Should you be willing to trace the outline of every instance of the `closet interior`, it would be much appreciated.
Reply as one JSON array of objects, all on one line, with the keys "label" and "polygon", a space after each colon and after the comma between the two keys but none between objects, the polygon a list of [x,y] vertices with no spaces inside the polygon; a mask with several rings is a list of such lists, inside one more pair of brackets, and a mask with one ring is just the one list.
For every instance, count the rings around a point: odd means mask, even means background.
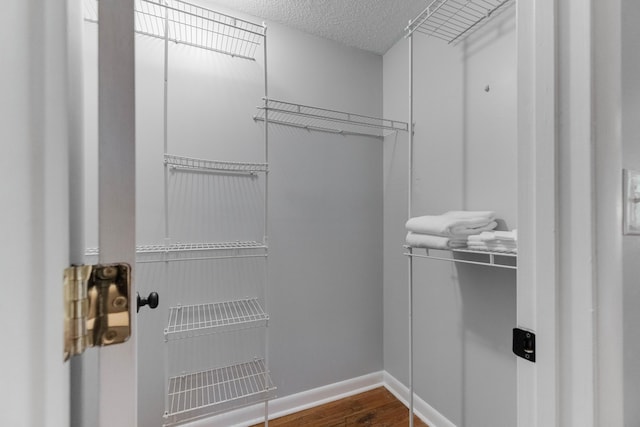
[{"label": "closet interior", "polygon": [[[459,343],[434,357],[425,357],[420,324],[433,324],[425,314],[438,298],[428,294],[431,282],[455,274],[443,267],[415,266],[416,259],[446,260],[474,268],[479,265],[514,271],[517,267],[517,254],[465,249],[442,250],[404,245],[398,225],[415,215],[454,209],[484,209],[474,191],[472,160],[456,142],[444,150],[436,146],[470,138],[458,129],[477,126],[450,118],[466,108],[460,104],[450,108],[443,93],[476,71],[458,69],[477,49],[467,39],[514,0],[435,0],[407,26],[405,40],[384,57],[361,53],[278,26],[274,34],[251,19],[209,9],[206,2],[135,0],[136,62],[137,215],[136,282],[141,296],[157,291],[161,304],[139,316],[140,425],[181,425],[259,404],[262,419],[270,417],[270,401],[385,370],[407,387],[402,398],[414,414],[414,395],[425,399],[460,426],[468,410],[457,403],[466,392],[456,389],[451,403],[442,404],[443,395],[427,390],[426,384],[443,379],[431,372],[447,352],[465,354]],[[87,88],[96,88],[95,63],[97,13],[96,0],[85,0]],[[88,89],[88,163],[94,159],[95,93]],[[434,202],[439,167],[461,176],[441,183],[449,193]],[[97,215],[93,196],[87,195],[87,223],[93,224]],[[442,63],[425,72],[429,55],[439,55],[449,48]],[[386,85],[399,88],[400,108],[387,99]],[[507,200],[507,228],[514,226],[513,200]],[[491,201],[506,196],[493,194],[485,203],[500,213],[505,205],[493,206]],[[438,39],[418,46],[414,39],[418,34]],[[491,274],[481,270],[481,281],[495,280]],[[88,232],[90,246],[97,246],[97,236]],[[513,276],[498,276],[499,282],[512,282]],[[387,350],[382,341],[401,344]],[[405,183],[389,185],[401,174]],[[467,278],[474,273],[463,269],[459,276]],[[408,42],[410,60],[408,70],[405,56]],[[441,79],[451,65],[453,76]],[[491,124],[481,126],[484,138]],[[456,88],[455,99],[466,97]],[[459,386],[461,373],[451,381]],[[488,147],[493,154],[504,147]],[[486,149],[470,147],[470,153]]]},{"label": "closet interior", "polygon": [[[159,307],[140,316],[140,375],[145,401],[156,402],[141,409],[157,411],[162,389],[163,412],[141,418],[166,425],[180,425],[264,401],[264,419],[268,417],[268,400],[276,396],[278,379],[272,377],[269,358],[269,326],[271,319],[268,307],[269,259],[269,194],[272,189],[270,182],[269,139],[273,126],[293,127],[309,139],[308,132],[335,134],[342,144],[380,141],[385,134],[408,131],[408,123],[362,114],[271,99],[268,95],[267,26],[178,0],[163,2],[135,0],[138,188],[144,189],[138,197],[136,263],[138,287],[143,295],[153,291],[161,295]],[[95,36],[95,25],[99,25],[95,0],[85,1],[89,50]],[[87,66],[89,87],[95,87],[93,64]],[[87,249],[87,255],[97,256],[97,249]],[[96,210],[89,206],[89,224]]]}]

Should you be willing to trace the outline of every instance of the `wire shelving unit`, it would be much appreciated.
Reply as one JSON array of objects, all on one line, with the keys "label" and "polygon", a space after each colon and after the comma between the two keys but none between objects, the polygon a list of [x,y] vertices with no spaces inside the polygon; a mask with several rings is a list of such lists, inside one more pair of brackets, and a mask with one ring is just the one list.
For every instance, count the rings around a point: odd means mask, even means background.
[{"label": "wire shelving unit", "polygon": [[[409,122],[412,126],[412,130],[409,134],[408,165],[408,218],[412,217],[412,201],[414,172],[414,103],[414,44],[413,35],[416,33],[437,38],[454,45],[464,39],[513,4],[516,0],[429,0],[428,6],[414,19],[410,21],[405,30],[409,43]],[[414,426],[414,365],[413,342],[414,333],[413,314],[414,310],[413,287],[413,260],[423,258],[466,264],[486,266],[517,270],[517,255],[513,253],[489,252],[465,249],[438,250],[404,246],[407,258],[408,294],[409,364],[409,427]]]},{"label": "wire shelving unit", "polygon": [[408,37],[415,32],[441,39],[451,44],[460,41],[470,34],[499,12],[505,9],[508,5],[513,4],[515,0],[433,0],[416,18],[411,21],[406,29]]},{"label": "wire shelving unit", "polygon": [[[180,0],[134,0],[135,29],[137,33],[161,39],[250,60],[255,60],[256,53],[265,36],[265,28],[260,25],[211,10]],[[97,0],[85,0],[85,20],[95,23],[99,22]]]},{"label": "wire shelving unit", "polygon": [[321,131],[345,135],[360,135],[382,137],[387,133],[401,131],[408,132],[408,124],[404,122],[368,116],[288,102],[274,99],[266,99],[265,105],[257,107],[258,111],[253,120],[264,121],[267,111],[269,123],[290,126],[307,130]]},{"label": "wire shelving unit", "polygon": [[169,379],[169,403],[165,417],[168,425],[174,425],[179,422],[200,417],[203,410],[207,410],[207,413],[215,413],[217,409],[226,410],[241,406],[267,401],[270,397],[273,384],[263,359],[255,359],[248,362],[199,372],[176,376]]},{"label": "wire shelving unit", "polygon": [[[163,263],[165,281],[168,276],[168,261],[194,261],[260,257],[264,258],[264,273],[262,290],[251,291],[249,296],[232,295],[229,301],[209,302],[190,305],[175,304],[178,298],[168,298],[168,320],[164,327],[165,342],[165,388],[163,425],[175,425],[251,404],[264,402],[265,424],[268,424],[268,400],[274,396],[276,388],[272,382],[268,368],[268,316],[266,312],[268,233],[267,227],[268,149],[268,130],[264,129],[264,163],[210,160],[169,154],[168,131],[169,65],[170,43],[188,46],[253,61],[259,57],[264,63],[264,96],[268,97],[267,72],[266,26],[244,20],[180,0],[134,0],[134,15],[133,30],[139,34],[164,41],[163,149],[164,183],[164,244],[137,245],[136,250],[136,263]],[[169,183],[176,172],[253,176],[264,173],[264,228],[263,241],[200,242],[176,242],[169,220]],[[192,338],[222,332],[238,332],[248,328],[264,328],[264,347],[255,354],[244,355],[222,363],[230,365],[192,373],[184,372],[180,352],[177,359],[170,360],[168,341],[183,340],[174,344],[179,348],[190,349],[202,340]],[[84,0],[84,20],[99,25],[99,10],[97,0]],[[86,256],[93,257],[99,255],[99,248],[90,248],[86,250]],[[198,296],[182,296],[196,301]],[[243,335],[239,340],[249,339]]]},{"label": "wire shelving unit", "polygon": [[234,301],[169,307],[168,325],[164,332],[167,340],[187,338],[213,333],[266,325],[269,317],[264,311],[257,298]]}]

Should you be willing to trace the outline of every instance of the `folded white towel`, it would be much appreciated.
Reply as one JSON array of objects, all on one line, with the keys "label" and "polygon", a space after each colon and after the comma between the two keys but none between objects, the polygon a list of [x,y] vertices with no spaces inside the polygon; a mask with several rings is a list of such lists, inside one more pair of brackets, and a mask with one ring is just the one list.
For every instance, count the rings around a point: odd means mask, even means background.
[{"label": "folded white towel", "polygon": [[475,235],[470,235],[468,238],[469,242],[488,242],[492,241],[507,242],[517,242],[517,229],[512,231],[485,231],[479,234]]},{"label": "folded white towel", "polygon": [[486,242],[469,241],[467,246],[470,250],[477,251],[509,253],[518,253],[518,245],[514,242],[510,242],[500,243],[496,241]]},{"label": "folded white towel", "polygon": [[440,215],[429,215],[411,218],[407,221],[406,226],[407,230],[416,233],[427,234],[446,237],[458,235],[469,235],[478,234],[486,230],[493,230],[498,224],[494,221],[495,213],[491,211],[450,211]]},{"label": "folded white towel", "polygon": [[515,230],[507,231],[494,231],[495,237],[498,240],[508,240],[517,241],[517,229],[513,229]]},{"label": "folded white towel", "polygon": [[466,246],[466,236],[462,236],[448,237],[438,236],[408,232],[406,239],[407,246],[421,248],[444,249],[461,248]]},{"label": "folded white towel", "polygon": [[494,245],[487,245],[480,243],[476,243],[474,244],[469,244],[468,247],[469,250],[478,251],[490,252],[505,253],[517,253],[518,250],[516,246]]},{"label": "folded white towel", "polygon": [[510,243],[497,242],[468,242],[468,248],[486,248],[490,249],[495,248],[503,248],[516,249],[518,245],[512,242]]}]

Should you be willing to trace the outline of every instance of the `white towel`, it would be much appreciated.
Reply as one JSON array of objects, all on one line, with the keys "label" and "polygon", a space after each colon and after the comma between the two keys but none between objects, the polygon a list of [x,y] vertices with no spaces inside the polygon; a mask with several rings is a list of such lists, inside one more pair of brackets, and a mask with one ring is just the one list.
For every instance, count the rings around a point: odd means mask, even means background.
[{"label": "white towel", "polygon": [[517,229],[512,231],[485,231],[477,235],[470,235],[468,238],[469,242],[488,242],[492,241],[509,243],[517,242]]},{"label": "white towel", "polygon": [[498,241],[482,242],[468,241],[468,246],[471,247],[477,246],[478,247],[488,247],[490,248],[495,246],[496,247],[501,246],[499,247],[513,248],[517,248],[517,243],[513,242],[504,242]]},{"label": "white towel", "polygon": [[517,230],[510,231],[493,231],[483,232],[478,235],[468,236],[468,248],[472,250],[485,251],[501,253],[517,253]]},{"label": "white towel", "polygon": [[491,244],[491,245],[477,242],[479,243],[469,243],[468,248],[469,250],[490,252],[505,253],[517,253],[517,246],[510,246],[499,244]]},{"label": "white towel", "polygon": [[406,226],[407,230],[416,233],[447,237],[459,235],[469,235],[481,233],[483,231],[494,229],[498,224],[494,221],[495,213],[491,211],[450,211],[440,215],[429,215],[411,218],[407,221]]},{"label": "white towel", "polygon": [[513,229],[515,230],[507,231],[494,231],[495,236],[496,240],[502,240],[506,241],[509,240],[513,241],[517,241],[517,229]]},{"label": "white towel", "polygon": [[462,236],[448,237],[438,236],[408,232],[406,239],[407,246],[421,248],[444,249],[461,248],[466,246],[466,236]]}]

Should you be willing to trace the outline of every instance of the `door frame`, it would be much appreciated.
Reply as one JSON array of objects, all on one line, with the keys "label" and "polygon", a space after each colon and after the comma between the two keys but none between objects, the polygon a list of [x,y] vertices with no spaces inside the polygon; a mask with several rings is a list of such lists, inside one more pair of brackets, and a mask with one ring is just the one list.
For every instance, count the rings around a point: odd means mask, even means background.
[{"label": "door frame", "polygon": [[620,0],[606,2],[575,0],[533,0],[518,2],[518,108],[519,254],[517,312],[517,326],[536,331],[537,360],[535,364],[519,359],[517,363],[518,386],[518,427],[525,427],[623,425],[622,331],[621,150],[620,121],[621,96],[620,75],[621,63]]},{"label": "door frame", "polygon": [[555,0],[543,1],[516,1],[517,12],[518,132],[518,224],[517,327],[536,332],[536,363],[517,358],[517,427],[557,426],[557,359],[558,355],[557,336],[557,308],[558,265],[556,251],[556,194],[557,190],[556,155],[556,77]]},{"label": "door frame", "polygon": [[[70,398],[71,426],[94,425],[98,427],[119,426],[136,426],[138,418],[137,346],[136,337],[137,332],[135,274],[135,104],[134,7],[133,0],[99,0],[98,5],[99,22],[98,29],[98,227],[99,264],[126,262],[132,266],[132,281],[129,297],[131,336],[127,342],[114,346],[91,349],[71,362],[71,391]],[[70,152],[72,164],[69,170],[77,175],[70,183],[73,198],[71,212],[80,213],[72,216],[72,262],[83,264],[86,245],[82,231],[84,227],[83,166],[84,124],[82,120],[79,126],[80,140]],[[72,81],[81,86],[83,81],[83,38],[84,28],[83,3],[79,0],[67,0],[70,12],[68,33],[70,54],[74,59],[71,65]],[[84,108],[82,87],[79,87],[70,108],[77,109],[76,116],[82,117]]]},{"label": "door frame", "polygon": [[136,426],[138,405],[137,372],[135,262],[135,193],[135,61],[134,0],[99,0],[98,5],[99,22],[98,27],[98,182],[99,264],[123,262],[132,266],[132,283],[129,296],[129,305],[131,336],[127,342],[111,347],[99,348],[98,386],[99,390],[98,427]]}]

